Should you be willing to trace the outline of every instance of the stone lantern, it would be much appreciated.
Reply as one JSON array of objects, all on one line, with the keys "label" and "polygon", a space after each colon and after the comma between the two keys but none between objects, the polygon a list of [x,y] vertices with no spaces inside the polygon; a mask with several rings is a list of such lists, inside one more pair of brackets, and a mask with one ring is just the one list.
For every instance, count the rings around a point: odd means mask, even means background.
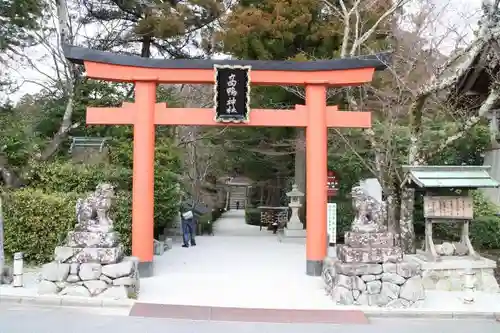
[{"label": "stone lantern", "polygon": [[298,185],[294,184],[291,191],[285,194],[290,198],[290,202],[288,206],[291,208],[292,212],[290,219],[287,224],[287,227],[284,232],[286,237],[302,238],[306,237],[306,231],[303,227],[303,223],[300,220],[298,213],[299,208],[303,205],[300,202],[301,197],[305,194],[298,190]]}]

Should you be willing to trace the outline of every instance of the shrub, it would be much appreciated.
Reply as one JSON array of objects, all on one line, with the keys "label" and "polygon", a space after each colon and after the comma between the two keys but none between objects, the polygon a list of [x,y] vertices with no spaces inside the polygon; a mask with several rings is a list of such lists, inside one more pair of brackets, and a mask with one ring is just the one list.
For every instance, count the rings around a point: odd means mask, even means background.
[{"label": "shrub", "polygon": [[245,220],[247,224],[251,225],[260,226],[261,212],[261,210],[257,208],[246,208],[245,211]]},{"label": "shrub", "polygon": [[354,211],[351,200],[345,200],[338,199],[340,200],[336,200],[337,204],[337,241],[342,243],[344,239],[344,233],[350,230],[351,225],[354,219]]},{"label": "shrub", "polygon": [[[94,191],[98,183],[107,182],[113,184],[118,192],[130,192],[132,189],[132,170],[123,167],[111,165],[94,165],[76,164],[65,162],[53,162],[51,163],[41,163],[33,165],[30,180],[30,186],[35,187],[48,193],[53,192],[73,192],[85,194]],[[176,191],[176,175],[166,170],[155,168],[155,194],[154,198],[155,202],[155,237],[161,234],[166,227],[170,226],[178,210],[178,195]],[[117,208],[121,211],[130,211],[131,207],[131,200],[127,201],[122,200],[118,202],[128,206]],[[127,219],[131,219],[131,214],[129,214]]]},{"label": "shrub", "polygon": [[212,233],[213,229],[213,222],[216,222],[215,221],[212,217],[212,213],[208,213],[199,217],[197,223],[197,234],[199,235],[208,234]]},{"label": "shrub", "polygon": [[120,240],[124,247],[126,255],[131,255],[132,237],[132,221],[131,217],[132,209],[132,197],[130,192],[122,191],[118,191],[116,194],[114,205],[112,206],[110,214],[114,222],[114,228],[120,235]]},{"label": "shrub", "polygon": [[500,218],[496,216],[480,216],[475,218],[470,229],[470,234],[471,240],[475,247],[482,249],[500,249]]},{"label": "shrub", "polygon": [[[62,244],[68,232],[73,229],[76,223],[75,208],[76,201],[81,195],[76,193],[68,192],[63,193],[59,192],[44,193],[40,190],[25,188],[4,194],[4,215],[5,249],[6,255],[11,256],[16,252],[24,252],[26,260],[32,263],[41,264],[52,260],[55,247]],[[116,231],[120,233],[120,238],[127,252],[130,253],[131,239],[131,231],[130,210],[126,207],[130,207],[130,196],[126,193],[118,193],[111,214],[115,224]]]},{"label": "shrub", "polygon": [[29,182],[30,186],[48,192],[66,192],[85,193],[93,191],[99,183],[106,182],[113,184],[118,190],[127,191],[132,191],[132,170],[130,169],[108,165],[97,165],[75,164],[68,162],[53,162],[51,163],[37,163],[32,166]]},{"label": "shrub", "polygon": [[477,191],[472,191],[472,195],[474,204],[474,216],[477,217],[489,216],[493,216],[500,212],[500,209],[494,204],[480,191],[476,190]]},{"label": "shrub", "polygon": [[166,171],[155,171],[154,201],[155,207],[154,209],[155,223],[155,237],[163,233],[164,229],[171,226],[174,218],[177,214],[179,210],[179,195],[176,191],[176,187],[177,181],[175,175]]},{"label": "shrub", "polygon": [[24,252],[26,260],[30,262],[39,263],[47,262],[52,259],[54,248],[62,243],[67,233],[75,223],[75,205],[77,197],[74,193],[59,193],[45,194],[41,191],[28,188],[4,194],[4,216],[5,250],[6,255],[10,256],[16,252]]},{"label": "shrub", "polygon": [[215,221],[221,216],[224,211],[224,209],[222,208],[214,208],[211,213],[212,221]]}]

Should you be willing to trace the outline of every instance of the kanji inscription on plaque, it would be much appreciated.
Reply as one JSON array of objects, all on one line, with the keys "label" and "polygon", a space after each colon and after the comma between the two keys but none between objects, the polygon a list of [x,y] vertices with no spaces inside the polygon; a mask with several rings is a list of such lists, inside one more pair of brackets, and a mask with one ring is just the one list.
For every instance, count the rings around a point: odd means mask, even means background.
[{"label": "kanji inscription on plaque", "polygon": [[221,122],[249,122],[250,102],[250,66],[215,65],[215,81],[214,102],[216,114],[216,121]]},{"label": "kanji inscription on plaque", "polygon": [[424,196],[424,218],[451,219],[473,219],[473,202],[472,197],[466,196]]}]

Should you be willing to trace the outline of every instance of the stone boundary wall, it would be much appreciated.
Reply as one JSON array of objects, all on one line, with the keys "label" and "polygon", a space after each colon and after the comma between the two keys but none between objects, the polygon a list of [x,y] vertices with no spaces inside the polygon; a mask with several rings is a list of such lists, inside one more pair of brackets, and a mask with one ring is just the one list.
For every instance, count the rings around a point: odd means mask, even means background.
[{"label": "stone boundary wall", "polygon": [[337,305],[363,305],[396,308],[408,308],[414,306],[425,299],[425,293],[422,282],[422,272],[418,264],[410,262],[405,262],[377,264],[343,263],[338,260],[332,259],[327,259],[324,264],[323,277],[326,292]]}]

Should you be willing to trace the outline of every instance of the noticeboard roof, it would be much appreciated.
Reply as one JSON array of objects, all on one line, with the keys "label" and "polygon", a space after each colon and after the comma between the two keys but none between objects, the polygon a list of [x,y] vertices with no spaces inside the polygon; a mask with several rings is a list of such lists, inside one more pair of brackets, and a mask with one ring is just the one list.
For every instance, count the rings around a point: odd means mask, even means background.
[{"label": "noticeboard roof", "polygon": [[70,153],[74,151],[75,148],[94,148],[100,152],[102,152],[104,147],[106,146],[109,139],[108,137],[72,137],[72,142],[70,147],[69,150]]},{"label": "noticeboard roof", "polygon": [[492,188],[499,187],[500,183],[491,177],[488,172],[491,166],[403,166],[405,177],[402,185],[414,186],[422,188]]}]

